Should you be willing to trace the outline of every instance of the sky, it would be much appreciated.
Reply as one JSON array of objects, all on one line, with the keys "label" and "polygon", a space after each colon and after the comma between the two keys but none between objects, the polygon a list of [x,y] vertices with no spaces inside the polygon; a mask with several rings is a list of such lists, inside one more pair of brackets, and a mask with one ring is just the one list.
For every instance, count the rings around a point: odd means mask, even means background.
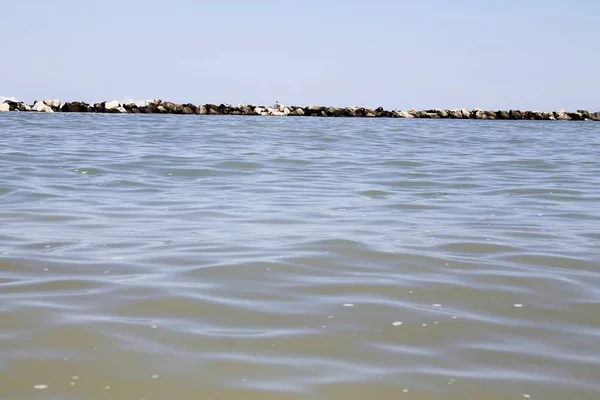
[{"label": "sky", "polygon": [[158,98],[179,103],[283,104],[379,107],[390,109],[464,108],[549,110],[576,109],[600,110],[600,52],[598,48],[600,37],[600,0],[438,0],[302,1],[268,0],[179,0],[175,2],[147,0],[58,0],[0,1],[0,26],[4,35],[0,43],[0,96],[10,96],[29,103],[36,99],[58,98],[63,101],[143,100]]}]

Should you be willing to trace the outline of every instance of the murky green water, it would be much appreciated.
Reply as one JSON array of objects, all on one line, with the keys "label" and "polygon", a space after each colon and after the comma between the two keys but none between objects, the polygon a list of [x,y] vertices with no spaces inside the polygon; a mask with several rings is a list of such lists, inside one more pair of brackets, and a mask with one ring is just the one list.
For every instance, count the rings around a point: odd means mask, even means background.
[{"label": "murky green water", "polygon": [[600,125],[592,123],[394,120],[126,115],[43,115],[0,114],[0,399],[451,399],[599,399],[600,389]]}]

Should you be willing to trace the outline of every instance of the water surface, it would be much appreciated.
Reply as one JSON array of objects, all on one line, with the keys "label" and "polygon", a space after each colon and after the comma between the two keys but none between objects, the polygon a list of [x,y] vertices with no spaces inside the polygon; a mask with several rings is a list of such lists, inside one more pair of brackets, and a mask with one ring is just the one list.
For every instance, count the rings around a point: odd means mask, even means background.
[{"label": "water surface", "polygon": [[0,399],[423,399],[599,399],[600,390],[600,124],[570,122],[286,118],[199,116],[32,114],[13,113],[0,115]]}]

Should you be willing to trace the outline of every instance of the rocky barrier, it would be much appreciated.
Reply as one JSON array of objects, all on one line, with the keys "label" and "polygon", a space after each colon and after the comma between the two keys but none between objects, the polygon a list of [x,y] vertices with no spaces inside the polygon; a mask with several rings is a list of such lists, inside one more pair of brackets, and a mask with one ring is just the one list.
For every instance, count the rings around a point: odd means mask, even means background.
[{"label": "rocky barrier", "polygon": [[192,104],[178,104],[158,99],[141,105],[132,103],[124,104],[117,101],[107,101],[91,105],[84,102],[67,102],[63,104],[58,100],[51,100],[35,101],[33,105],[28,105],[22,102],[6,100],[0,106],[0,111],[39,112],[63,112],[145,114],[231,115],[262,116],[301,116],[334,117],[409,118],[448,119],[505,120],[554,120],[577,121],[600,121],[600,112],[590,112],[585,110],[569,111],[562,110],[546,112],[542,111],[526,111],[520,110],[496,111],[457,109],[399,110],[385,110],[381,107],[375,109],[360,107],[329,107],[309,105],[305,107],[277,104],[270,106],[215,104],[196,105]]}]

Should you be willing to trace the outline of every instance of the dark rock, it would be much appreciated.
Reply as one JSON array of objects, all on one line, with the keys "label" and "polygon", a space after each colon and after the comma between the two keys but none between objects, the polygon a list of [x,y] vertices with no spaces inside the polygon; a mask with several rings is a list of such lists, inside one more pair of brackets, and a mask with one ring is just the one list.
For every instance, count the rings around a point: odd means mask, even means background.
[{"label": "dark rock", "polygon": [[26,104],[22,102],[17,102],[9,100],[5,100],[4,104],[8,104],[10,112],[11,111],[20,111],[22,112],[31,111],[31,107]]},{"label": "dark rock", "polygon": [[582,121],[584,120],[584,116],[581,113],[577,112],[571,112],[567,114],[571,117],[571,120],[576,121]]},{"label": "dark rock", "polygon": [[140,107],[136,104],[134,103],[131,103],[127,104],[123,104],[123,108],[129,113],[141,113]]},{"label": "dark rock", "polygon": [[524,115],[522,111],[520,110],[510,110],[509,112],[509,116],[511,120],[520,120],[524,118]]},{"label": "dark rock", "polygon": [[174,114],[181,114],[183,113],[182,108],[181,106],[171,102],[166,101],[161,104],[165,111],[165,113]]},{"label": "dark rock", "polygon": [[505,120],[510,119],[510,115],[508,111],[500,110],[496,112],[496,119],[503,120]]},{"label": "dark rock", "polygon": [[89,112],[93,111],[91,106],[88,104],[84,102],[68,102],[64,104],[63,105],[60,110],[62,112]]},{"label": "dark rock", "polygon": [[197,107],[194,105],[190,103],[186,103],[188,104],[184,104],[180,107],[182,107],[182,113],[185,114],[195,114],[197,110]]},{"label": "dark rock", "polygon": [[485,119],[494,120],[496,119],[496,112],[494,111],[489,110],[484,112],[485,114]]}]

